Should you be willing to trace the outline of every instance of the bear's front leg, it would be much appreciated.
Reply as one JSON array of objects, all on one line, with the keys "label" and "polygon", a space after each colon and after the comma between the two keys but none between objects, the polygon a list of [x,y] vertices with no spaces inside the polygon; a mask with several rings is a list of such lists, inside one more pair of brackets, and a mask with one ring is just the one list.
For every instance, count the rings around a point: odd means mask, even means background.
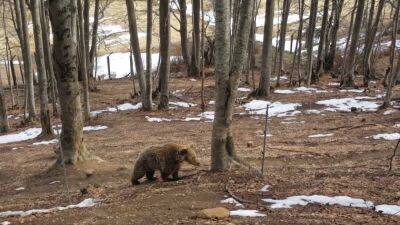
[{"label": "bear's front leg", "polygon": [[169,177],[170,173],[165,172],[161,172],[161,176],[163,181],[165,182],[172,181],[171,177],[170,179]]}]

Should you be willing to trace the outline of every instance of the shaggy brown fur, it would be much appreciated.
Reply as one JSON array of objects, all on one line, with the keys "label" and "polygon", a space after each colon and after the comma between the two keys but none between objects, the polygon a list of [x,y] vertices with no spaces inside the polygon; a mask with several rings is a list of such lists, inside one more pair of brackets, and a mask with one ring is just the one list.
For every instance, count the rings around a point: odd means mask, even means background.
[{"label": "shaggy brown fur", "polygon": [[[131,179],[132,185],[136,185],[141,182],[137,181],[146,175],[146,178],[151,181],[156,179],[154,176],[155,170],[159,170],[163,181],[169,181],[178,179],[178,174],[181,164],[185,161],[193,165],[198,166],[200,165],[196,157],[194,150],[189,147],[173,144],[168,144],[161,146],[153,146],[147,149],[139,155],[134,167]],[[168,177],[172,174],[172,179]]]}]

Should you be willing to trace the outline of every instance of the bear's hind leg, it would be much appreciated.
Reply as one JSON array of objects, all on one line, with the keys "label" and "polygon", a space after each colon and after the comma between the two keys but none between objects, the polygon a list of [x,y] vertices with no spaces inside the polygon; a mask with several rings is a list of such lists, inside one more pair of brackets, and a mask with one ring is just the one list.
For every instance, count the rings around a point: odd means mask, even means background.
[{"label": "bear's hind leg", "polygon": [[154,181],[158,179],[155,177],[154,176],[155,171],[153,170],[149,170],[151,171],[146,171],[146,176],[147,180],[152,181]]}]

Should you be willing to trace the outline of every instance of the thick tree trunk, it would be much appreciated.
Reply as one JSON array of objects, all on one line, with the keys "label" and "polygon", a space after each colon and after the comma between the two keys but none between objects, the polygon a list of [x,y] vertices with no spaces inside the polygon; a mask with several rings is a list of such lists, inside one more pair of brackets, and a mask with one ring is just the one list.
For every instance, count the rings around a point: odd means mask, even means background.
[{"label": "thick tree trunk", "polygon": [[39,82],[39,88],[40,110],[40,118],[42,129],[41,136],[45,136],[52,135],[53,133],[51,125],[47,88],[48,86],[46,70],[44,56],[43,44],[42,33],[42,26],[40,18],[41,12],[41,7],[40,0],[31,0],[31,7],[32,17],[34,36],[35,45],[36,59],[37,70]]},{"label": "thick tree trunk", "polygon": [[[370,80],[375,78],[375,76],[373,70],[371,66],[371,55],[374,42],[378,27],[381,16],[383,11],[384,5],[386,1],[384,0],[379,0],[376,16],[374,22],[372,23],[374,12],[373,7],[374,9],[374,3],[371,7],[370,11],[370,19],[369,23],[368,28],[366,31],[366,38],[363,57],[363,62],[364,80],[363,78],[364,85],[368,86],[368,84]],[[373,3],[376,0],[372,0]]]},{"label": "thick tree trunk", "polygon": [[66,164],[75,164],[79,161],[84,161],[90,159],[90,155],[85,146],[83,139],[83,126],[82,111],[80,97],[80,86],[78,81],[77,58],[77,5],[76,0],[50,0],[49,5],[50,16],[53,32],[54,52],[53,50],[54,64],[54,68],[56,76],[58,82],[61,111],[62,130],[60,138],[61,144],[61,148],[64,154],[64,160]]},{"label": "thick tree trunk", "polygon": [[312,0],[311,3],[310,15],[309,22],[309,26],[307,30],[307,40],[306,42],[307,52],[306,73],[307,85],[308,87],[311,83],[312,68],[313,56],[313,44],[316,22],[316,17],[318,9],[318,0]]},{"label": "thick tree trunk", "polygon": [[80,58],[80,67],[79,67],[81,71],[83,88],[83,113],[85,122],[90,120],[90,111],[89,90],[88,76],[87,71],[88,73],[87,66],[87,58],[88,58],[86,54],[88,51],[88,46],[86,46],[85,42],[86,38],[87,38],[85,33],[83,7],[82,0],[77,0],[78,8],[78,34],[79,46],[78,51],[81,57]]},{"label": "thick tree trunk", "polygon": [[354,70],[356,62],[356,55],[357,47],[359,39],[363,15],[365,0],[358,0],[357,12],[356,15],[355,19],[353,32],[352,34],[350,48],[348,54],[345,59],[345,64],[344,71],[341,78],[341,87],[352,87],[355,85],[354,80]]},{"label": "thick tree trunk", "polygon": [[284,62],[283,54],[285,49],[286,41],[286,36],[287,24],[290,8],[291,0],[284,0],[283,5],[282,14],[282,18],[280,30],[279,44],[278,55],[279,61],[278,73],[277,77],[276,86],[280,86],[280,78],[284,69],[283,66],[283,60]]},{"label": "thick tree trunk", "polygon": [[[143,107],[144,110],[151,110],[152,106],[151,107],[151,102],[152,101],[147,98],[146,97],[147,89],[145,80],[144,75],[144,70],[141,55],[139,42],[137,25],[136,21],[135,8],[133,1],[134,0],[126,0],[126,4],[128,13],[129,26],[130,36],[130,42],[131,48],[133,52],[136,70],[136,74],[138,78],[139,82]],[[148,34],[146,35],[150,35],[152,34]]]},{"label": "thick tree trunk", "polygon": [[234,53],[232,57],[232,68],[229,70],[230,38],[230,27],[229,4],[229,0],[220,0],[215,2],[216,25],[215,34],[215,52],[216,56],[215,61],[216,86],[217,92],[215,114],[212,133],[211,160],[211,171],[223,171],[227,169],[231,159],[237,158],[235,153],[232,133],[231,132],[231,125],[238,84],[244,61],[247,49],[251,20],[251,7],[254,0],[242,1],[240,8],[238,28],[241,32],[238,33],[235,39],[234,49]]},{"label": "thick tree trunk", "polygon": [[9,125],[7,117],[7,107],[6,103],[5,98],[3,87],[1,73],[0,76],[0,133],[6,133],[9,129]]},{"label": "thick tree trunk", "polygon": [[327,34],[327,30],[328,26],[327,27],[329,12],[329,0],[325,0],[324,3],[323,15],[321,27],[319,44],[318,51],[316,66],[315,72],[314,74],[313,81],[315,82],[319,81],[319,78],[324,71],[323,70],[323,56],[324,48],[326,48],[325,43],[326,38]]},{"label": "thick tree trunk", "polygon": [[169,0],[160,0],[159,12],[160,18],[159,24],[160,30],[159,32],[160,36],[160,57],[161,61],[160,66],[160,72],[159,76],[160,82],[160,99],[158,107],[160,109],[168,109],[169,99],[169,91],[168,84],[170,69],[170,51],[169,53],[170,47],[170,19]]},{"label": "thick tree trunk", "polygon": [[359,0],[354,0],[354,4],[351,14],[350,24],[348,30],[346,41],[344,53],[344,57],[345,56],[347,55],[348,47],[350,42],[351,36],[353,32],[354,22],[354,17],[356,12],[358,1]]},{"label": "thick tree trunk", "polygon": [[274,9],[274,5],[275,0],[267,0],[266,5],[266,10],[265,15],[266,15],[264,28],[263,45],[262,49],[261,68],[261,75],[258,89],[256,90],[255,95],[259,97],[269,97],[270,93],[270,82],[272,67],[272,43],[273,29]]},{"label": "thick tree trunk", "polygon": [[334,0],[333,3],[332,7],[333,7],[332,11],[334,12],[334,20],[330,34],[330,39],[329,50],[327,56],[326,55],[324,66],[325,66],[324,70],[328,71],[332,70],[334,65],[334,60],[336,53],[337,38],[337,34],[339,29],[341,12],[342,12],[344,0]]},{"label": "thick tree trunk", "polygon": [[180,29],[181,47],[182,57],[187,69],[187,73],[189,76],[191,72],[190,59],[188,47],[188,39],[187,22],[187,18],[186,13],[187,9],[186,0],[178,0],[180,17]]},{"label": "thick tree trunk", "polygon": [[191,75],[194,76],[199,77],[200,75],[200,64],[199,66],[201,53],[200,52],[200,10],[201,6],[200,1],[202,0],[192,0],[193,12],[193,39],[192,48],[191,69]]},{"label": "thick tree trunk", "polygon": [[27,90],[26,95],[27,93],[27,110],[28,114],[26,119],[29,121],[35,120],[36,116],[35,104],[34,93],[34,82],[32,70],[32,64],[30,54],[29,33],[26,13],[26,9],[25,2],[20,0],[15,0],[16,4],[18,4],[20,8],[21,24],[22,41],[21,45],[22,49],[23,61],[25,80],[25,87]]},{"label": "thick tree trunk", "polygon": [[144,93],[145,97],[148,102],[149,107],[148,111],[152,109],[153,102],[152,97],[152,59],[151,54],[152,38],[153,18],[153,0],[147,0],[147,26],[146,47],[146,74],[145,78],[146,86],[146,93]]}]

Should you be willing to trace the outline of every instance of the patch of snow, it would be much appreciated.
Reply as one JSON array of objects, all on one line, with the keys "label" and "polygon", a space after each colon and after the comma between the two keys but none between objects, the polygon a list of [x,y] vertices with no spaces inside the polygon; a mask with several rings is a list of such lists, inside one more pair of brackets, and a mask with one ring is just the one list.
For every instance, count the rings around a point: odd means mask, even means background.
[{"label": "patch of snow", "polygon": [[68,209],[79,208],[85,208],[94,206],[98,204],[101,200],[97,199],[89,198],[84,200],[78,204],[74,205],[69,205],[65,207],[55,207],[47,209],[34,209],[26,211],[10,211],[0,212],[0,218],[2,218],[14,216],[14,217],[18,216],[23,217],[31,215],[54,212],[59,211],[63,211]]},{"label": "patch of snow", "polygon": [[362,208],[373,208],[374,206],[373,202],[362,200],[364,199],[353,198],[346,196],[338,196],[332,197],[319,195],[315,195],[309,196],[301,195],[299,196],[292,196],[285,199],[280,200],[268,199],[261,199],[264,201],[273,204],[269,207],[276,209],[279,208],[290,208],[296,205],[305,206],[309,204],[334,205],[344,206]]},{"label": "patch of snow", "polygon": [[42,131],[42,129],[40,128],[30,128],[26,130],[21,132],[12,134],[8,134],[0,136],[0,144],[4,144],[8,143],[19,142],[33,139],[39,136]]},{"label": "patch of snow", "polygon": [[398,110],[390,109],[392,110],[387,110],[382,114],[385,115],[389,115],[399,112]]},{"label": "patch of snow", "polygon": [[47,145],[54,144],[58,143],[58,139],[52,139],[52,140],[37,142],[33,143],[33,145],[37,146],[38,145]]},{"label": "patch of snow", "polygon": [[357,93],[361,93],[365,91],[364,89],[342,89],[344,90],[340,90],[340,92],[350,92]]},{"label": "patch of snow", "polygon": [[400,206],[396,205],[390,205],[382,204],[384,205],[379,205],[375,206],[375,211],[378,212],[385,214],[391,215],[395,215],[400,216]]},{"label": "patch of snow", "polygon": [[123,111],[130,110],[134,110],[141,109],[142,107],[142,103],[138,103],[134,105],[130,103],[123,103],[125,104],[118,105],[117,108],[118,110]]},{"label": "patch of snow", "polygon": [[91,111],[90,114],[91,117],[94,117],[105,112],[117,112],[117,108],[112,107],[108,107],[108,108],[101,110]]},{"label": "patch of snow", "polygon": [[329,91],[323,90],[319,90],[315,88],[304,87],[302,86],[303,87],[298,87],[291,90],[287,89],[279,89],[274,91],[274,93],[283,94],[292,94],[300,92],[307,93],[325,93]]},{"label": "patch of snow", "polygon": [[196,106],[196,104],[183,102],[169,102],[170,105],[183,108],[188,108]]},{"label": "patch of snow", "polygon": [[191,78],[190,81],[195,82],[198,80]]},{"label": "patch of snow", "polygon": [[146,118],[148,122],[158,122],[156,123],[165,122],[163,121],[169,122],[173,120],[171,119],[164,118],[152,117],[147,116],[144,118]]},{"label": "patch of snow", "polygon": [[215,103],[215,101],[209,101],[209,103],[207,104],[214,105]]},{"label": "patch of snow", "polygon": [[[122,78],[128,76],[130,73],[130,53],[128,52],[124,53],[120,52],[118,53],[114,53],[109,56],[110,62],[110,71],[113,78]],[[108,55],[104,55],[97,58],[97,72],[98,76],[104,79],[109,79],[108,73],[107,60]],[[151,56],[152,67],[152,71],[156,70],[158,65],[159,57],[159,53],[153,53]],[[146,68],[146,53],[141,53],[141,56],[144,68]],[[181,58],[180,56],[171,56],[170,59],[171,61],[175,61]],[[134,74],[136,74],[136,67],[133,67]]]},{"label": "patch of snow", "polygon": [[329,133],[327,134],[320,134],[310,135],[307,137],[312,138],[317,138],[328,137],[333,136],[333,133]]},{"label": "patch of snow", "polygon": [[399,128],[400,128],[400,124],[396,124],[392,127]]},{"label": "patch of snow", "polygon": [[270,185],[266,185],[264,186],[259,190],[262,192],[268,192],[270,187]]},{"label": "patch of snow", "polygon": [[275,90],[274,93],[283,94],[292,94],[297,93],[295,91],[286,89],[277,89],[279,90]]},{"label": "patch of snow", "polygon": [[341,84],[337,82],[331,82],[327,84],[330,86],[338,86]]},{"label": "patch of snow", "polygon": [[25,190],[25,187],[19,187],[14,190],[16,191],[21,191]]},{"label": "patch of snow", "polygon": [[238,201],[233,198],[226,198],[228,199],[221,200],[220,203],[227,204],[235,204],[235,207],[242,208],[244,207],[243,204],[239,203]]},{"label": "patch of snow", "polygon": [[208,111],[204,112],[198,115],[198,116],[210,121],[213,121],[214,119],[214,111]]},{"label": "patch of snow", "polygon": [[251,89],[249,88],[240,87],[239,86],[238,91],[243,92],[251,92]]},{"label": "patch of snow", "polygon": [[382,133],[384,134],[379,134],[371,136],[374,138],[372,139],[377,139],[392,140],[396,140],[400,139],[400,133]]},{"label": "patch of snow", "polygon": [[240,209],[238,210],[230,211],[230,216],[248,217],[264,217],[267,215],[258,212],[258,210],[250,210]]},{"label": "patch of snow", "polygon": [[200,121],[201,119],[201,117],[188,117],[182,120],[183,121],[189,122],[192,121]]},{"label": "patch of snow", "polygon": [[361,109],[361,111],[368,111],[368,112],[372,111],[376,111],[379,107],[379,105],[375,102],[364,101],[353,99],[355,98],[344,98],[340,99],[331,99],[319,101],[316,102],[316,104],[328,106],[330,107],[324,110],[331,111],[335,111],[350,112],[352,107],[354,107],[358,109]]},{"label": "patch of snow", "polygon": [[99,36],[106,36],[118,33],[125,32],[127,31],[124,29],[119,25],[101,25],[98,27],[99,31]]},{"label": "patch of snow", "polygon": [[309,110],[307,110],[306,109],[305,114],[320,114],[321,112],[321,111],[313,109]]},{"label": "patch of snow", "polygon": [[97,125],[95,126],[89,126],[83,127],[83,131],[94,131],[103,130],[109,128],[106,126],[101,125]]},{"label": "patch of snow", "polygon": [[9,225],[12,224],[8,221],[4,221],[0,224],[3,225]]},{"label": "patch of snow", "polygon": [[267,105],[269,105],[269,116],[273,117],[274,116],[282,117],[287,116],[293,116],[302,112],[296,111],[297,108],[301,106],[301,104],[295,103],[286,103],[274,102],[272,103],[268,101],[258,100],[252,100],[252,101],[241,106],[242,107],[251,114],[260,115],[265,115]]}]

